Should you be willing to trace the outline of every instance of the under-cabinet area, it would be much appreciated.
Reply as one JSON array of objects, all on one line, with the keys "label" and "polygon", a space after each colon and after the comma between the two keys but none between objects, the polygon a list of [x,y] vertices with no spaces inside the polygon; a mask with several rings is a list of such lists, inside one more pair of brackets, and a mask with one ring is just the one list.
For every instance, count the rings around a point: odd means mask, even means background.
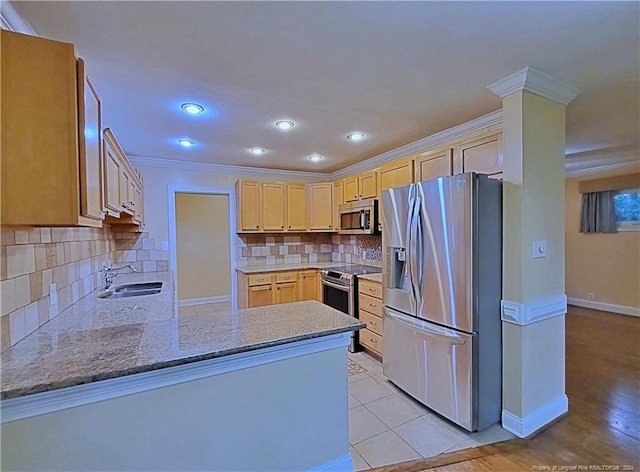
[{"label": "under-cabinet area", "polygon": [[120,231],[140,231],[144,224],[143,201],[143,186],[141,176],[132,166],[110,132],[104,132],[108,137],[103,141],[102,104],[98,90],[94,87],[87,71],[91,67],[78,57],[73,44],[1,30],[2,70],[2,102],[1,109],[2,163],[1,190],[2,202],[1,225],[28,226],[82,226],[101,227],[103,223],[122,224]]}]

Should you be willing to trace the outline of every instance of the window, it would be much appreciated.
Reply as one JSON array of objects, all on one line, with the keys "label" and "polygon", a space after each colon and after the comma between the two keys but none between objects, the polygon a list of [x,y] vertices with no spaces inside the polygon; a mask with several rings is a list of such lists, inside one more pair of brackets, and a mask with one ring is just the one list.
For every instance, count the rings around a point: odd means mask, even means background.
[{"label": "window", "polygon": [[614,199],[616,214],[616,218],[619,231],[640,231],[640,187],[639,189],[625,190],[620,192],[615,195]]}]

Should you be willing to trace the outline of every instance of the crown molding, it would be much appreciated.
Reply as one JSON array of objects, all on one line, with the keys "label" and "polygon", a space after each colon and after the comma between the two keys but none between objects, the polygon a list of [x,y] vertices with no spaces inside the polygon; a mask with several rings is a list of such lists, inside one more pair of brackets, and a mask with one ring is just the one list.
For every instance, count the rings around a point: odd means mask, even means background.
[{"label": "crown molding", "polygon": [[612,164],[598,165],[593,165],[583,168],[576,168],[572,169],[572,164],[570,163],[565,164],[565,177],[578,177],[591,176],[613,171],[621,171],[634,170],[640,173],[640,161],[638,160],[631,161]]},{"label": "crown molding", "polygon": [[572,101],[576,97],[580,90],[572,86],[533,68],[527,67],[505,78],[499,80],[487,86],[493,93],[503,98],[519,91],[525,90],[566,105]]},{"label": "crown molding", "polygon": [[443,144],[462,139],[480,131],[492,131],[493,127],[498,132],[502,124],[502,109],[500,109],[469,121],[410,143],[391,150],[334,172],[331,176],[334,180],[357,173],[369,170],[402,157],[422,152],[433,148]]},{"label": "crown molding", "polygon": [[171,169],[190,170],[192,171],[227,174],[233,174],[243,177],[247,176],[264,177],[268,177],[287,180],[322,181],[328,181],[332,180],[331,175],[322,173],[261,168],[197,162],[139,156],[127,156],[131,163],[135,166],[151,167]]},{"label": "crown molding", "polygon": [[6,0],[0,3],[0,16],[3,28],[16,32],[34,36],[38,36],[36,32],[29,22],[25,19],[23,15],[11,1]]}]

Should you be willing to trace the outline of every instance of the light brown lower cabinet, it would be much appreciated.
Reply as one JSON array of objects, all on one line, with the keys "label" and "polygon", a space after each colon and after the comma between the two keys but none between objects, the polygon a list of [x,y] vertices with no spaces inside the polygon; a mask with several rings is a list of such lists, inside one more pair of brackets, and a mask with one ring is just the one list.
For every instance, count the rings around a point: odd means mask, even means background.
[{"label": "light brown lower cabinet", "polygon": [[238,308],[247,308],[300,301],[311,300],[321,301],[321,296],[319,271],[315,269],[296,271],[281,271],[253,274],[238,273]]},{"label": "light brown lower cabinet", "polygon": [[263,306],[272,305],[272,289],[271,284],[259,286],[248,287],[248,308],[258,307]]},{"label": "light brown lower cabinet", "polygon": [[274,304],[290,303],[298,301],[298,282],[291,282],[287,283],[280,283],[276,284],[274,296]]},{"label": "light brown lower cabinet", "polygon": [[376,282],[365,280],[361,280],[359,284],[358,303],[359,301],[359,319],[368,326],[364,329],[360,330],[359,335],[359,342],[366,350],[381,358],[384,352],[383,343],[383,314],[382,291],[382,284]]}]

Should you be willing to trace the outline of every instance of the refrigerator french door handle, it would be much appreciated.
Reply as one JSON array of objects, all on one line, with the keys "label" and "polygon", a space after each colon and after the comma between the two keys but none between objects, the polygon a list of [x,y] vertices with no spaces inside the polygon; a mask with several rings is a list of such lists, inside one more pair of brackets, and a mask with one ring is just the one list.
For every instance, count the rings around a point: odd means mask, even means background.
[{"label": "refrigerator french door handle", "polygon": [[412,263],[413,265],[413,249],[411,245],[412,237],[412,228],[411,224],[415,207],[415,200],[411,196],[411,189],[409,195],[409,200],[407,221],[406,234],[406,247],[405,251],[406,261],[406,268],[409,278],[411,292],[412,298],[411,296],[412,305],[416,306],[417,294],[414,292],[415,288],[412,277],[413,273]]},{"label": "refrigerator french door handle", "polygon": [[413,210],[411,213],[411,236],[410,245],[412,249],[410,254],[411,264],[410,268],[411,268],[410,278],[416,304],[416,316],[421,308],[421,296],[419,272],[420,260],[418,258],[419,248],[418,244],[421,242],[417,239],[418,219],[420,215],[420,197],[415,197],[413,204]]},{"label": "refrigerator french door handle", "polygon": [[422,199],[417,196],[416,213],[417,216],[416,221],[416,225],[417,243],[416,247],[420,247],[420,254],[418,260],[421,261],[417,266],[418,292],[417,292],[420,299],[422,299],[423,293],[422,293],[426,263],[426,247],[424,239],[424,231],[422,207]]},{"label": "refrigerator french door handle", "polygon": [[385,314],[400,323],[429,335],[445,338],[444,339],[453,344],[463,344],[467,341],[458,335],[454,334],[449,330],[445,328],[439,328],[435,326],[431,326],[427,327],[425,322],[414,320],[403,315],[395,313],[389,309],[385,307]]}]

